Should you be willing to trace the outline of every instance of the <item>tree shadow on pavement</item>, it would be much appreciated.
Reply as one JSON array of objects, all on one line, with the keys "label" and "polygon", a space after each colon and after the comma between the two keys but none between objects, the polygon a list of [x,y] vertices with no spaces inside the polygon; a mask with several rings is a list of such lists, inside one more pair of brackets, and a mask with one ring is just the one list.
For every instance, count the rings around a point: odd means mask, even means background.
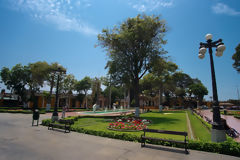
[{"label": "tree shadow on pavement", "polygon": [[182,150],[183,149],[171,148],[162,146],[150,145],[145,145],[144,148],[148,148],[158,150],[170,152],[183,154],[187,154],[186,153],[184,149]]}]

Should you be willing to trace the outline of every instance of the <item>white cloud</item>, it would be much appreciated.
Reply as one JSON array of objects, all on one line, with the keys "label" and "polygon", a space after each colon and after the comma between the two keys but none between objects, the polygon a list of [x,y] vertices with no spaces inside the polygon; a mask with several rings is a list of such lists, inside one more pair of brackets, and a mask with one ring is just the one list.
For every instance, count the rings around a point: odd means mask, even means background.
[{"label": "white cloud", "polygon": [[146,6],[142,4],[136,4],[132,6],[135,10],[136,9],[141,12],[145,12],[146,10]]},{"label": "white cloud", "polygon": [[173,6],[173,0],[129,0],[129,3],[128,4],[133,8],[139,11],[140,12],[152,11],[160,7],[169,7]]},{"label": "white cloud", "polygon": [[234,15],[232,16],[236,15],[240,15],[240,12],[235,10],[232,8],[231,8],[227,5],[223,3],[217,3],[216,5],[212,7],[213,12],[217,14],[221,14]]},{"label": "white cloud", "polygon": [[[95,35],[99,32],[98,31],[91,27],[84,21],[78,17],[77,18],[77,14],[74,14],[74,9],[72,5],[71,6],[72,0],[9,0],[15,9],[31,15],[31,17],[42,22],[53,25],[57,27],[57,29],[65,31],[73,31],[83,33],[89,35]],[[90,7],[91,3],[87,0],[79,0],[75,3],[79,4],[84,4],[84,7]],[[77,10],[81,9],[78,6]],[[78,13],[79,15],[79,10]]]}]

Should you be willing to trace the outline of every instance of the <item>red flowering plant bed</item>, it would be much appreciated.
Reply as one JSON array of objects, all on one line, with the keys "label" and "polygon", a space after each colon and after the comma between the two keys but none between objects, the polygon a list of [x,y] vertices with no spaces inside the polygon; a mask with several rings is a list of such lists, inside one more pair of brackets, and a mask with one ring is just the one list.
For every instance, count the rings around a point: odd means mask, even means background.
[{"label": "red flowering plant bed", "polygon": [[112,130],[123,131],[140,131],[148,127],[146,126],[148,125],[152,122],[150,120],[142,119],[137,119],[129,117],[130,118],[119,118],[114,120],[114,122],[110,123],[108,127],[108,129]]}]

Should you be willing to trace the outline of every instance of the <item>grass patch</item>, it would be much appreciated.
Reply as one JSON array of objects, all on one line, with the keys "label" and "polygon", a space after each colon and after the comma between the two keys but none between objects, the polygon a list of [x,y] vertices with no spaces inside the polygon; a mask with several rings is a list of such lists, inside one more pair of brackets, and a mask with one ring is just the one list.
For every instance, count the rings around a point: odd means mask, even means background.
[{"label": "grass patch", "polygon": [[[155,112],[141,114],[140,118],[150,120],[153,122],[147,127],[153,129],[165,130],[182,131],[186,131],[187,133],[187,125],[186,120],[185,111],[180,111],[175,112],[165,112],[161,113]],[[128,134],[140,137],[143,133],[142,131],[130,132],[122,132],[110,130],[107,129],[110,123],[107,117],[93,117],[95,118],[89,117],[82,117],[77,120],[72,127],[73,130],[79,130],[80,128],[88,130],[100,131],[123,134]],[[162,134],[150,133],[147,135],[154,137],[164,138],[169,139],[182,140],[185,138],[182,136],[172,135]],[[165,113],[172,113],[170,114],[163,114]]]},{"label": "grass patch", "polygon": [[190,121],[193,133],[195,137],[195,139],[205,141],[211,141],[211,136],[210,132],[207,127],[205,127],[202,123],[195,115],[190,113],[190,111],[187,111]]}]

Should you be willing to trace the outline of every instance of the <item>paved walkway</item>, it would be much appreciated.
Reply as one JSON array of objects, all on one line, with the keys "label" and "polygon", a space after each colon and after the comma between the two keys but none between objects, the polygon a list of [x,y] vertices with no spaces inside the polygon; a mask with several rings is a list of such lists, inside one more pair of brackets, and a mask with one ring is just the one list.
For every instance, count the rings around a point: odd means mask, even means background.
[{"label": "paved walkway", "polygon": [[[236,129],[239,134],[240,132],[240,124],[239,126],[240,122],[240,119],[234,118],[234,116],[225,115],[221,115],[221,118],[225,119],[227,123],[230,127],[235,129],[235,131]],[[206,110],[201,110],[201,114],[207,117],[212,121],[213,117],[213,114],[210,109]],[[240,142],[240,137],[234,139],[239,142]]]},{"label": "paved walkway", "polygon": [[[212,153],[191,150],[189,155],[184,154],[183,149],[177,149],[160,146],[156,146],[141,148],[139,143],[129,142],[94,136],[72,132],[68,134],[58,131],[47,130],[47,128],[42,126],[36,127],[31,127],[31,121],[32,115],[22,114],[16,114],[0,113],[0,160],[67,160],[65,159],[74,160],[149,160],[223,160],[240,160],[240,158]],[[41,119],[48,117],[48,115],[41,115]]]}]

